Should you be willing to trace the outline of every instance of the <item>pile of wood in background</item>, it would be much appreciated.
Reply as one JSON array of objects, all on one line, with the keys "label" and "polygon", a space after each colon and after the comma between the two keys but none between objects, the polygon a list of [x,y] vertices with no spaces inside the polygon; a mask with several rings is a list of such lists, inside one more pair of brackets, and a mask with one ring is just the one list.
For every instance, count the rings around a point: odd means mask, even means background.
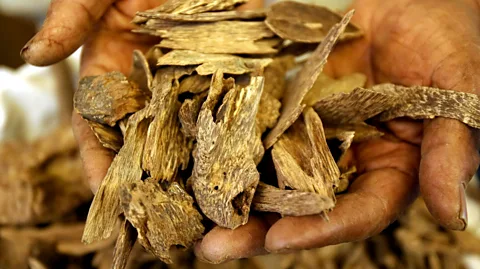
[{"label": "pile of wood in background", "polygon": [[[238,11],[232,10],[244,0],[186,1],[172,0],[155,9],[139,13],[133,21],[140,27],[136,32],[160,37],[160,42],[145,55],[138,51],[134,53],[132,73],[127,77],[118,72],[83,79],[75,96],[75,109],[89,122],[102,144],[118,152],[94,199],[87,218],[83,241],[91,243],[110,238],[120,218],[122,223],[114,258],[117,268],[125,266],[130,251],[138,236],[138,242],[162,261],[172,263],[174,259],[170,250],[175,246],[189,248],[206,233],[204,225],[208,220],[224,228],[234,229],[246,223],[251,210],[294,216],[321,214],[328,220],[328,212],[335,207],[335,193],[347,191],[349,180],[355,176],[355,164],[343,161],[343,157],[351,144],[384,135],[372,124],[406,116],[419,120],[439,116],[457,119],[475,128],[480,128],[480,101],[477,95],[423,87],[410,88],[389,84],[378,85],[366,90],[364,76],[356,74],[334,81],[321,74],[335,43],[361,37],[361,31],[349,22],[353,15],[353,10],[342,17],[322,7],[291,2],[279,2],[266,11]],[[261,179],[257,166],[261,161],[274,163],[277,181]],[[295,61],[295,56],[311,49],[311,44],[317,44],[304,64]],[[341,140],[340,150],[328,146],[329,140]],[[296,73],[287,80],[287,74],[296,69]]]}]

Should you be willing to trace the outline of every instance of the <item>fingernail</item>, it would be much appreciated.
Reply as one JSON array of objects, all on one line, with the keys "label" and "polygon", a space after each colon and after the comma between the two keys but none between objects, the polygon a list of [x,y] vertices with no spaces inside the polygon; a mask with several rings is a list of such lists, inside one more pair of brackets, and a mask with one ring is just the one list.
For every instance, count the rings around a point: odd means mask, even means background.
[{"label": "fingernail", "polygon": [[21,49],[20,54],[20,55],[25,61],[26,55],[27,54],[29,49],[30,49],[31,43],[32,45],[34,38],[35,40],[35,36],[27,42],[25,46]]},{"label": "fingernail", "polygon": [[463,222],[463,227],[459,230],[465,230],[468,224],[468,213],[466,201],[466,190],[467,186],[466,183],[463,182],[461,185],[460,192],[460,204],[459,215],[458,217],[461,222]]}]

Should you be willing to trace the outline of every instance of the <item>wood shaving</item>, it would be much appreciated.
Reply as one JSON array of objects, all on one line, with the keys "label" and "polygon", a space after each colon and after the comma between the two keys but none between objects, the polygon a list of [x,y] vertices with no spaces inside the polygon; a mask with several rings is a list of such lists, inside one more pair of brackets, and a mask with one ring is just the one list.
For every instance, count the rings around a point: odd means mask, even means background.
[{"label": "wood shaving", "polygon": [[235,7],[248,1],[249,0],[185,0],[169,0],[162,5],[156,8],[151,10],[151,12],[156,12],[176,14],[194,14],[212,11],[221,11],[233,9]]},{"label": "wood shaving", "polygon": [[195,22],[211,22],[229,20],[244,20],[261,19],[265,18],[266,14],[264,10],[249,10],[241,11],[234,10],[230,11],[210,12],[197,13],[195,14],[179,14],[173,13],[153,12],[149,11],[145,12],[137,12],[136,16],[132,22],[139,24],[145,23],[149,19],[154,19],[170,21]]}]

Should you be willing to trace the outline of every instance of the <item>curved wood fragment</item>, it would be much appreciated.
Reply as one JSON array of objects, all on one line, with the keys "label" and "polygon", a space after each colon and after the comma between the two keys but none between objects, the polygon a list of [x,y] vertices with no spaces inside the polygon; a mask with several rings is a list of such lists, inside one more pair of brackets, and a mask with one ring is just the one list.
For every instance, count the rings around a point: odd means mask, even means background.
[{"label": "curved wood fragment", "polygon": [[[280,1],[271,6],[265,22],[271,30],[284,39],[290,40],[295,42],[312,43],[320,43],[325,39],[329,31],[333,26],[341,21],[342,17],[338,14],[325,7],[317,5],[297,2],[293,1]],[[346,40],[361,37],[362,33],[358,27],[350,23],[346,27],[345,32],[339,36],[339,40]]]},{"label": "curved wood fragment", "polygon": [[280,118],[277,124],[271,132],[269,133],[264,142],[266,148],[270,148],[277,141],[278,137],[292,125],[300,115],[305,107],[302,103],[305,96],[312,87],[320,74],[321,73],[329,55],[338,38],[343,32],[353,15],[353,11],[351,11],[342,19],[341,23],[335,25],[329,32],[324,42],[322,42],[304,65],[290,84],[283,99],[283,106]]},{"label": "curved wood fragment", "polygon": [[[247,222],[251,203],[259,178],[259,174],[256,168],[254,152],[259,149],[255,146],[261,143],[260,138],[255,131],[255,119],[263,89],[264,77],[252,77],[248,87],[232,89],[225,94],[215,120],[212,113],[211,106],[204,104],[197,123],[198,130],[197,139],[197,147],[193,154],[195,160],[191,180],[196,199],[200,208],[205,215],[220,226],[233,229]],[[214,78],[218,76],[217,80],[223,80],[217,73]]]},{"label": "curved wood fragment", "polygon": [[139,87],[146,95],[151,97],[151,89],[153,78],[152,72],[149,65],[148,61],[146,57],[142,52],[138,50],[134,50],[133,55],[132,71],[131,72],[128,79],[136,83]]},{"label": "curved wood fragment", "polygon": [[121,130],[111,127],[110,126],[87,120],[88,124],[103,147],[110,149],[116,152],[118,152],[123,145],[123,138]]},{"label": "curved wood fragment", "polygon": [[320,195],[320,194],[309,192],[305,192],[293,190],[282,190],[266,184],[262,182],[259,182],[252,204],[252,209],[261,212],[272,212],[279,213],[286,216],[301,216],[321,214],[323,212],[330,210],[334,207],[335,203],[330,197]]},{"label": "curved wood fragment", "polygon": [[126,218],[136,229],[138,233],[138,241],[147,250],[165,263],[173,263],[170,252],[172,247],[178,247],[189,248],[193,246],[193,243],[203,237],[204,228],[201,222],[202,217],[193,204],[195,200],[182,189],[178,183],[174,182],[165,190],[157,183],[150,180],[143,182],[140,180],[131,184],[125,185],[121,192],[122,207]]}]

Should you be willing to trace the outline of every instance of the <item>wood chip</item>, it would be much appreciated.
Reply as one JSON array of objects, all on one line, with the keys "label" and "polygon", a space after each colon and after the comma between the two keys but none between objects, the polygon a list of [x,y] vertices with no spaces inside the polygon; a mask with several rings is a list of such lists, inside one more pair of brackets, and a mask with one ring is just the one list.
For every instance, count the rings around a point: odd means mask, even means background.
[{"label": "wood chip", "polygon": [[[295,42],[312,43],[319,43],[323,41],[331,28],[342,20],[341,16],[325,7],[316,5],[290,1],[281,1],[272,5],[267,15],[266,23],[271,30],[284,39],[291,40]],[[350,23],[346,26],[345,31],[339,36],[339,40],[346,40],[361,37],[362,33],[357,26]]]},{"label": "wood chip", "polygon": [[197,125],[198,129],[197,142],[197,147],[194,153],[194,166],[191,178],[196,199],[203,213],[210,219],[220,226],[233,229],[247,222],[251,203],[259,178],[259,174],[256,168],[255,157],[256,145],[262,144],[255,131],[255,119],[262,93],[264,81],[263,77],[252,77],[249,86],[240,89],[236,88],[227,92],[214,120],[212,111],[207,105],[201,110]]},{"label": "wood chip", "polygon": [[132,115],[129,119],[126,132],[124,145],[120,150],[114,159],[93,200],[87,219],[84,233],[82,241],[86,243],[90,243],[108,238],[111,234],[121,211],[120,210],[119,192],[121,187],[127,184],[139,181],[142,177],[143,171],[141,167],[143,153],[149,124],[151,120],[145,119],[146,108]]},{"label": "wood chip", "polygon": [[195,138],[197,134],[197,129],[196,125],[197,121],[202,105],[205,100],[207,93],[196,95],[191,99],[188,99],[184,101],[179,111],[178,116],[182,127],[181,130],[185,137],[190,138]]},{"label": "wood chip", "polygon": [[166,29],[158,30],[145,28],[133,31],[140,33],[145,33],[163,38],[160,42],[158,47],[182,50],[191,50],[203,53],[230,54],[269,54],[277,52],[276,46],[281,43],[281,39],[275,38],[275,34],[266,26],[264,22],[250,21],[221,21],[217,22],[196,24],[176,24]]},{"label": "wood chip", "polygon": [[160,181],[172,181],[177,174],[179,168],[183,170],[187,168],[192,147],[191,141],[186,138],[181,131],[181,125],[178,118],[178,114],[181,104],[178,100],[179,90],[179,84],[178,80],[183,76],[191,73],[193,69],[178,67],[171,67],[159,70],[155,76],[153,86],[153,97],[146,114],[153,119],[148,129],[145,151],[143,152],[142,167],[153,179]]},{"label": "wood chip", "polygon": [[304,106],[302,102],[306,94],[310,90],[320,74],[335,43],[348,24],[353,15],[353,11],[351,11],[343,18],[340,24],[337,24],[331,29],[324,42],[322,42],[301,69],[287,89],[283,101],[283,106],[280,118],[276,126],[268,135],[264,142],[266,148],[270,148],[277,140],[280,135],[292,125],[299,116],[303,110]]},{"label": "wood chip", "polygon": [[135,228],[126,220],[125,220],[121,227],[115,246],[114,251],[113,258],[112,269],[125,269],[127,266],[129,256],[132,250],[137,238],[138,234]]},{"label": "wood chip", "polygon": [[335,202],[334,189],[338,184],[340,173],[328,147],[324,134],[323,127],[319,117],[310,107],[304,114],[303,119],[296,122],[279,140],[274,146],[272,152],[272,156],[277,174],[279,188],[284,189],[288,187],[295,190],[318,193],[324,197],[328,197]]},{"label": "wood chip", "polygon": [[377,115],[389,108],[394,106],[397,101],[393,98],[389,98],[387,94],[372,90],[358,88],[349,93],[340,93],[331,95],[321,100],[313,106],[325,124],[339,125],[348,124],[356,124],[361,123],[368,119]]},{"label": "wood chip", "polygon": [[235,10],[229,11],[211,12],[207,12],[192,14],[179,14],[173,13],[151,12],[137,12],[136,17],[134,19],[134,23],[144,23],[147,21],[144,19],[154,19],[171,21],[192,22],[211,22],[229,20],[242,20],[263,19],[266,15],[265,11],[260,9],[261,10],[251,10],[239,11]]},{"label": "wood chip", "polygon": [[480,100],[479,96],[475,94],[425,87],[416,86],[412,87],[405,87],[391,84],[375,85],[372,90],[385,93],[395,98],[397,102],[394,107],[390,107],[378,117],[382,121],[386,121],[400,117],[409,117],[415,119],[431,119],[435,117],[444,117],[458,120],[474,128],[480,128]]},{"label": "wood chip", "polygon": [[208,76],[196,75],[192,75],[183,79],[180,83],[179,94],[185,93],[187,92],[195,94],[201,93],[209,89],[211,78]]},{"label": "wood chip", "polygon": [[207,12],[212,11],[219,11],[230,10],[241,4],[245,3],[249,0],[184,0],[169,0],[162,5],[154,9],[150,10],[150,12],[168,13],[175,14],[194,14]]},{"label": "wood chip", "polygon": [[265,82],[264,93],[271,94],[275,98],[280,100],[283,97],[286,86],[286,76],[287,72],[295,66],[295,57],[288,55],[277,57],[273,58],[272,62],[265,68],[264,72]]},{"label": "wood chip", "polygon": [[201,222],[202,217],[193,205],[194,200],[175,182],[170,185],[167,190],[163,190],[160,185],[152,181],[148,180],[144,182],[138,180],[137,182],[125,186],[121,192],[122,207],[126,217],[130,222],[138,231],[138,239],[141,245],[158,258],[167,263],[172,263],[172,259],[170,253],[170,249],[177,246],[185,248],[190,248],[196,240],[201,239],[204,228]]},{"label": "wood chip", "polygon": [[304,192],[293,190],[282,190],[261,182],[260,182],[257,187],[252,205],[253,210],[264,212],[275,212],[287,216],[297,216],[316,215],[333,208],[335,204],[333,200],[328,197],[316,193],[308,192]]},{"label": "wood chip", "polygon": [[325,133],[326,139],[337,139],[341,140],[341,138],[345,137],[345,133],[354,132],[353,142],[357,143],[376,138],[383,136],[385,134],[374,126],[369,125],[365,123],[358,123],[360,124],[340,125],[336,126],[330,125],[329,127],[325,127]]},{"label": "wood chip", "polygon": [[123,138],[121,130],[117,128],[110,127],[110,126],[87,120],[88,124],[103,147],[110,149],[116,152],[118,152],[123,145]]},{"label": "wood chip", "polygon": [[266,58],[264,59],[255,59],[243,58],[238,56],[223,54],[207,54],[194,51],[184,50],[173,50],[162,57],[158,59],[157,66],[182,66],[199,65],[195,70],[199,75],[204,76],[210,75],[219,70],[226,74],[232,74],[239,75],[256,71],[258,69],[262,69],[271,63],[271,59]]},{"label": "wood chip", "polygon": [[125,76],[119,72],[113,72],[102,75],[86,77],[81,79],[79,87],[75,93],[74,102],[75,110],[84,118],[88,120],[113,127],[116,123],[127,115],[135,112],[143,108],[147,102],[147,97],[142,90],[140,90],[136,84],[129,82]]},{"label": "wood chip", "polygon": [[269,93],[263,92],[260,102],[258,112],[256,118],[257,131],[262,135],[266,130],[274,127],[280,115],[281,102]]},{"label": "wood chip", "polygon": [[138,50],[134,50],[133,55],[133,59],[132,70],[129,76],[128,80],[136,83],[140,89],[144,92],[145,95],[151,97],[151,89],[153,78],[152,72],[148,61],[146,57],[142,52]]}]

